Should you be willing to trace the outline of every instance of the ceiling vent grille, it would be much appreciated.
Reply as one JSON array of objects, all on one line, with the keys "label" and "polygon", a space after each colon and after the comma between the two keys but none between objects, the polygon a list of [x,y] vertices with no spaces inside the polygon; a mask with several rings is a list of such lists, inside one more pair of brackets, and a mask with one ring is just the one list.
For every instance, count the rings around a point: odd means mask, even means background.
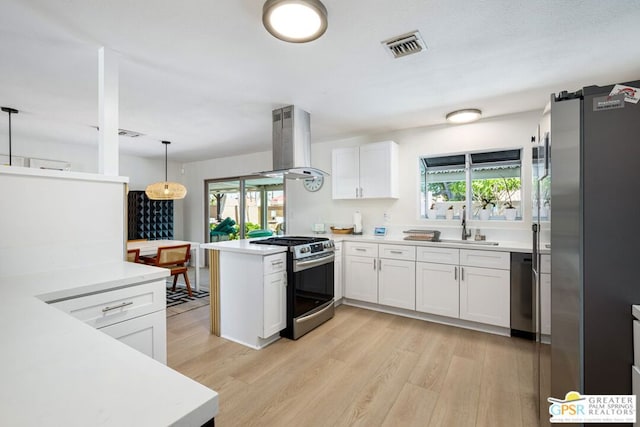
[{"label": "ceiling vent grille", "polygon": [[427,48],[418,31],[414,31],[409,33],[394,37],[382,42],[382,43],[385,48],[394,58],[398,58],[418,53],[427,49]]},{"label": "ceiling vent grille", "polygon": [[125,136],[133,138],[138,137],[144,135],[141,133],[124,129],[118,129],[118,135],[123,136]]}]

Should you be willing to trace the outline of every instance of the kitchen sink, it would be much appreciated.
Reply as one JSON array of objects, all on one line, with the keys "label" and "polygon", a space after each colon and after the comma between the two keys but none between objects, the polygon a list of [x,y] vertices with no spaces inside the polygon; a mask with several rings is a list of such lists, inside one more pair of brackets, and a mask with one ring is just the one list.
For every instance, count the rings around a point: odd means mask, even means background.
[{"label": "kitchen sink", "polygon": [[457,239],[440,239],[439,242],[446,243],[465,244],[476,245],[497,246],[500,244],[497,242],[482,240],[477,241],[472,239],[467,240]]}]

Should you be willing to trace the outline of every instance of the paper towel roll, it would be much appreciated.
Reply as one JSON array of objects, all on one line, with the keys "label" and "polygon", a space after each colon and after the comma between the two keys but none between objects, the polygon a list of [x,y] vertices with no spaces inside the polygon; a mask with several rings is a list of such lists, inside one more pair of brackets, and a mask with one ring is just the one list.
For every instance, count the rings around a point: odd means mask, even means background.
[{"label": "paper towel roll", "polygon": [[362,232],[362,217],[360,211],[355,211],[353,215],[353,219],[354,229],[353,233],[356,234],[361,234]]}]

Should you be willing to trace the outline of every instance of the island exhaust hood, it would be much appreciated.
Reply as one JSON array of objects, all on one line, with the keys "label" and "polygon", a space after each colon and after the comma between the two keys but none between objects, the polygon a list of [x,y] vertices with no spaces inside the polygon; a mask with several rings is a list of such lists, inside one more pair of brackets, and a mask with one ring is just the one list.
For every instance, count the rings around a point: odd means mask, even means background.
[{"label": "island exhaust hood", "polygon": [[311,167],[310,113],[291,105],[272,111],[273,138],[273,170],[260,172],[259,175],[274,177],[282,177],[286,179],[308,179],[329,175],[324,171]]}]

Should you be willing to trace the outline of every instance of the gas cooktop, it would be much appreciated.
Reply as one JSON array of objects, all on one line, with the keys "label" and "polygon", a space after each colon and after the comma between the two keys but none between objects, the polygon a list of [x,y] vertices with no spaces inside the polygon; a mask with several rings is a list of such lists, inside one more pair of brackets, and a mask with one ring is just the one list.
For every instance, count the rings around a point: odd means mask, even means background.
[{"label": "gas cooktop", "polygon": [[262,244],[282,246],[286,246],[288,247],[300,245],[305,245],[329,240],[328,238],[322,237],[291,236],[281,236],[277,237],[272,237],[264,239],[250,241],[250,243],[258,244]]}]

